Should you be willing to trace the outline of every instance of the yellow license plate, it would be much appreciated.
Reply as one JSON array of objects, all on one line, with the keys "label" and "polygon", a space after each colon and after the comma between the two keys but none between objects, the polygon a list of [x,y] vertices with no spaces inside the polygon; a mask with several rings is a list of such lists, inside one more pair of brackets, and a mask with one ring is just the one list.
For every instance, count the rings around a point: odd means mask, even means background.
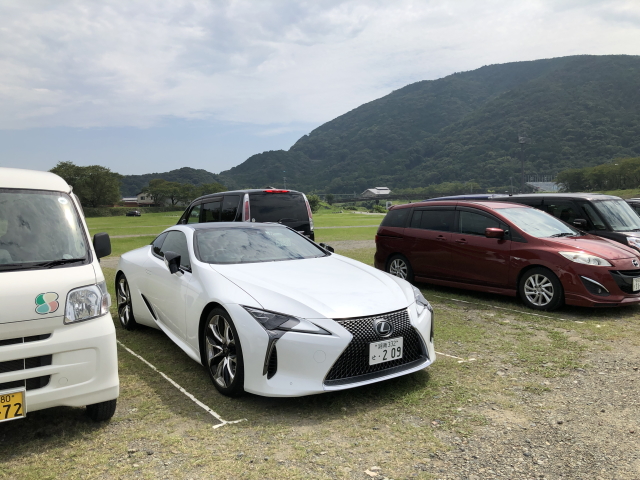
[{"label": "yellow license plate", "polygon": [[24,390],[15,391],[0,392],[0,422],[23,418],[26,416],[25,399],[25,394]]}]

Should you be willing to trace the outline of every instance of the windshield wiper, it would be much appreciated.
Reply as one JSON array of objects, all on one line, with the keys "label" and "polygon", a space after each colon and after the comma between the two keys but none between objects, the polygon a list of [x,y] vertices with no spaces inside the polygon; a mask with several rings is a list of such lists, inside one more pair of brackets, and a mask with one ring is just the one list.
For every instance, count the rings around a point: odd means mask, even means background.
[{"label": "windshield wiper", "polygon": [[62,259],[46,262],[35,264],[34,267],[39,268],[50,268],[61,265],[73,263],[81,262],[86,260],[86,258],[74,258],[70,259]]},{"label": "windshield wiper", "polygon": [[570,232],[561,232],[563,233],[559,233],[551,235],[550,238],[564,237],[571,236],[577,236],[578,234]]}]

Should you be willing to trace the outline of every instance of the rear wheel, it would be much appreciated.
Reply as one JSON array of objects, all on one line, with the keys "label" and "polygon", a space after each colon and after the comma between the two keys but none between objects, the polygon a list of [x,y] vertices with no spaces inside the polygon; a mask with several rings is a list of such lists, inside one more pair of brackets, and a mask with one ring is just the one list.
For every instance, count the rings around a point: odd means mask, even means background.
[{"label": "rear wheel", "polygon": [[391,257],[388,261],[386,271],[390,274],[406,280],[412,283],[414,279],[414,276],[412,268],[408,260],[402,255],[396,254]]},{"label": "rear wheel", "polygon": [[126,277],[123,273],[120,273],[116,280],[116,289],[118,316],[122,327],[127,330],[133,330],[137,325],[133,313],[131,297],[129,286]]},{"label": "rear wheel", "polygon": [[564,302],[564,293],[561,282],[551,270],[543,267],[535,267],[525,273],[521,278],[519,288],[520,295],[524,303],[530,308],[537,310],[554,310],[562,306]]},{"label": "rear wheel", "polygon": [[228,313],[223,308],[215,308],[210,313],[204,325],[203,338],[204,343],[205,365],[211,379],[218,391],[227,396],[238,396],[244,393],[244,370],[242,350],[235,326]]},{"label": "rear wheel", "polygon": [[92,420],[96,422],[100,422],[108,420],[114,415],[116,408],[117,399],[99,403],[86,406],[86,413]]}]

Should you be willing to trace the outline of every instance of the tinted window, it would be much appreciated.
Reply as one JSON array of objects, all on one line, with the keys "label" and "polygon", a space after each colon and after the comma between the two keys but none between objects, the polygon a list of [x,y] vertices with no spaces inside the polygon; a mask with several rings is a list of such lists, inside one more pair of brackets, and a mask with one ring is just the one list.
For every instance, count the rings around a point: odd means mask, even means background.
[{"label": "tinted window", "polygon": [[83,226],[71,198],[66,193],[39,191],[0,189],[0,267],[6,269],[29,268],[40,262],[76,259],[86,259],[88,254]]},{"label": "tinted window", "polygon": [[152,243],[152,247],[153,253],[157,254],[155,255],[163,256],[162,249],[162,245],[167,235],[167,233],[165,232],[158,236]]},{"label": "tinted window", "polygon": [[162,243],[160,255],[163,256],[165,252],[170,251],[179,254],[181,257],[181,267],[185,268],[190,271],[191,267],[186,238],[184,232],[174,231],[169,231],[163,243]]},{"label": "tinted window", "polygon": [[600,217],[596,212],[594,208],[588,203],[585,203],[581,205],[586,214],[588,218],[594,226],[596,230],[605,230],[608,229]]},{"label": "tinted window", "polygon": [[543,210],[561,220],[567,223],[572,224],[576,218],[581,218],[577,211],[576,206],[570,202],[566,202],[547,200],[542,208]]},{"label": "tinted window", "polygon": [[411,209],[407,208],[398,209],[390,210],[382,221],[381,225],[389,227],[405,227],[408,216],[411,212]]},{"label": "tinted window", "polygon": [[234,221],[236,217],[237,212],[240,199],[240,195],[225,195],[222,206],[221,221],[226,222]]},{"label": "tinted window", "polygon": [[200,218],[200,214],[202,205],[198,204],[199,205],[194,206],[189,213],[186,224],[187,223],[199,223]]},{"label": "tinted window", "polygon": [[500,223],[495,219],[479,214],[466,211],[460,211],[460,233],[467,234],[484,236],[486,228],[500,228]]},{"label": "tinted window", "polygon": [[202,204],[202,210],[200,220],[202,223],[211,222],[220,222],[221,202],[222,201],[218,200],[213,202]]},{"label": "tinted window", "polygon": [[314,244],[306,240],[298,234],[286,228],[274,226],[265,228],[238,227],[234,228],[215,228],[197,231],[195,239],[198,257],[202,262],[218,264],[229,264],[267,262],[313,258],[326,256],[327,254]]},{"label": "tinted window", "polygon": [[453,229],[455,214],[454,210],[439,210],[425,210],[422,215],[420,228],[429,230],[444,231],[453,231]]},{"label": "tinted window", "polygon": [[420,225],[422,216],[422,212],[421,210],[417,210],[413,212],[413,213],[410,225],[411,228],[420,228]]},{"label": "tinted window", "polygon": [[250,214],[252,221],[261,222],[271,222],[286,221],[290,222],[297,221],[308,221],[309,217],[304,199],[302,195],[298,193],[255,193],[250,195]]}]

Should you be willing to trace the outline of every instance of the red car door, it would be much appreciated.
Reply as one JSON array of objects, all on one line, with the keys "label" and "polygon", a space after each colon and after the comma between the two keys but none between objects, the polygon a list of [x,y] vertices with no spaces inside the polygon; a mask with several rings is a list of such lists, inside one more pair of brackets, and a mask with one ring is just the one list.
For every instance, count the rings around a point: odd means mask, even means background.
[{"label": "red car door", "polygon": [[451,251],[451,236],[454,229],[455,211],[455,206],[415,208],[409,226],[405,229],[406,253],[416,275],[429,278],[452,278]]},{"label": "red car door", "polygon": [[451,261],[455,276],[458,281],[468,283],[489,285],[499,287],[507,287],[510,261],[511,241],[506,237],[502,239],[485,237],[485,228],[501,228],[507,230],[508,226],[492,215],[481,210],[468,207],[458,207],[458,226],[457,231],[451,235]]}]

